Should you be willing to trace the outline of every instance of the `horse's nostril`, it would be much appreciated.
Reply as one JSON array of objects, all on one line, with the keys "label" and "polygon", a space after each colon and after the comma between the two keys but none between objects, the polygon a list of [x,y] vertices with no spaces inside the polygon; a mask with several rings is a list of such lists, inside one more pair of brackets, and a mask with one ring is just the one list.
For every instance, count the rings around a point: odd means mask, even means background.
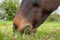
[{"label": "horse's nostril", "polygon": [[17,29],[17,25],[13,24],[13,31],[14,33]]},{"label": "horse's nostril", "polygon": [[15,29],[17,29],[17,25],[14,24]]}]

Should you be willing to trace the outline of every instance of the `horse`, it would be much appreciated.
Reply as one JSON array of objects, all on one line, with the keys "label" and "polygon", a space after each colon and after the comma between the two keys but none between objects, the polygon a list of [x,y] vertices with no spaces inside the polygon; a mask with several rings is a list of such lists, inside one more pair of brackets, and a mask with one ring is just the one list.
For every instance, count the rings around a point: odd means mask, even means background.
[{"label": "horse", "polygon": [[25,33],[29,33],[29,32],[32,33],[36,32],[36,30],[43,22],[44,24],[44,22],[54,10],[56,10],[60,4],[60,0],[22,0],[22,2],[20,6],[19,7],[18,11],[16,12],[13,22],[14,20],[14,27],[17,32],[23,32],[24,34],[24,30],[26,27],[30,27],[29,28],[28,32],[27,32]]}]

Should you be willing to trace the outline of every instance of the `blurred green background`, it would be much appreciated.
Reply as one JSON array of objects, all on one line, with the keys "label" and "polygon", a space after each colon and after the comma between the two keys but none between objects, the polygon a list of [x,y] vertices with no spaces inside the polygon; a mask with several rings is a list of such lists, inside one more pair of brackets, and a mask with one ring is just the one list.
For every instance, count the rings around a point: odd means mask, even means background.
[{"label": "blurred green background", "polygon": [[[25,34],[21,35],[19,33],[16,39],[17,40],[60,40],[60,15],[55,12],[53,12],[42,25],[38,28],[37,27],[37,32],[27,36]],[[12,30],[13,24],[13,19],[15,14],[18,9],[19,5],[21,4],[20,0],[5,0],[1,2],[0,3],[0,40],[14,40],[12,39],[13,37],[13,28]]]}]

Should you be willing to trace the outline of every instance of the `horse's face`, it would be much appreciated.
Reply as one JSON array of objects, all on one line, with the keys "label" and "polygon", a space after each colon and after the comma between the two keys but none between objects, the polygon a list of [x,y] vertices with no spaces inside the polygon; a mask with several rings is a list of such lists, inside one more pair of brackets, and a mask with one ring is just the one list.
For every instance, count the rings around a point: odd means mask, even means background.
[{"label": "horse's face", "polygon": [[[58,0],[22,0],[22,2],[17,13],[16,14],[14,18],[14,26],[17,32],[18,31],[19,32],[24,30],[24,27],[25,29],[28,25],[30,28],[30,30],[33,30],[35,29],[44,22],[51,13],[52,12],[60,5],[60,0],[56,1]],[[34,29],[32,29],[32,28],[33,28]]]}]

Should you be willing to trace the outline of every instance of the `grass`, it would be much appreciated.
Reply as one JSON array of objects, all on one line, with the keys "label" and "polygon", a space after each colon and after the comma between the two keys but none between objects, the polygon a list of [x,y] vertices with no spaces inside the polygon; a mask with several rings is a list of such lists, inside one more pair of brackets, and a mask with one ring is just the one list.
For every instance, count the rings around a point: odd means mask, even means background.
[{"label": "grass", "polygon": [[[38,29],[37,27],[37,32],[30,35],[28,35],[26,36],[25,34],[21,35],[18,33],[19,34],[15,36],[17,36],[16,40],[60,40],[60,23],[56,22],[47,22],[43,23]],[[0,40],[12,40],[13,36],[13,31],[12,26],[13,28],[13,22],[11,21],[0,21]]]}]

